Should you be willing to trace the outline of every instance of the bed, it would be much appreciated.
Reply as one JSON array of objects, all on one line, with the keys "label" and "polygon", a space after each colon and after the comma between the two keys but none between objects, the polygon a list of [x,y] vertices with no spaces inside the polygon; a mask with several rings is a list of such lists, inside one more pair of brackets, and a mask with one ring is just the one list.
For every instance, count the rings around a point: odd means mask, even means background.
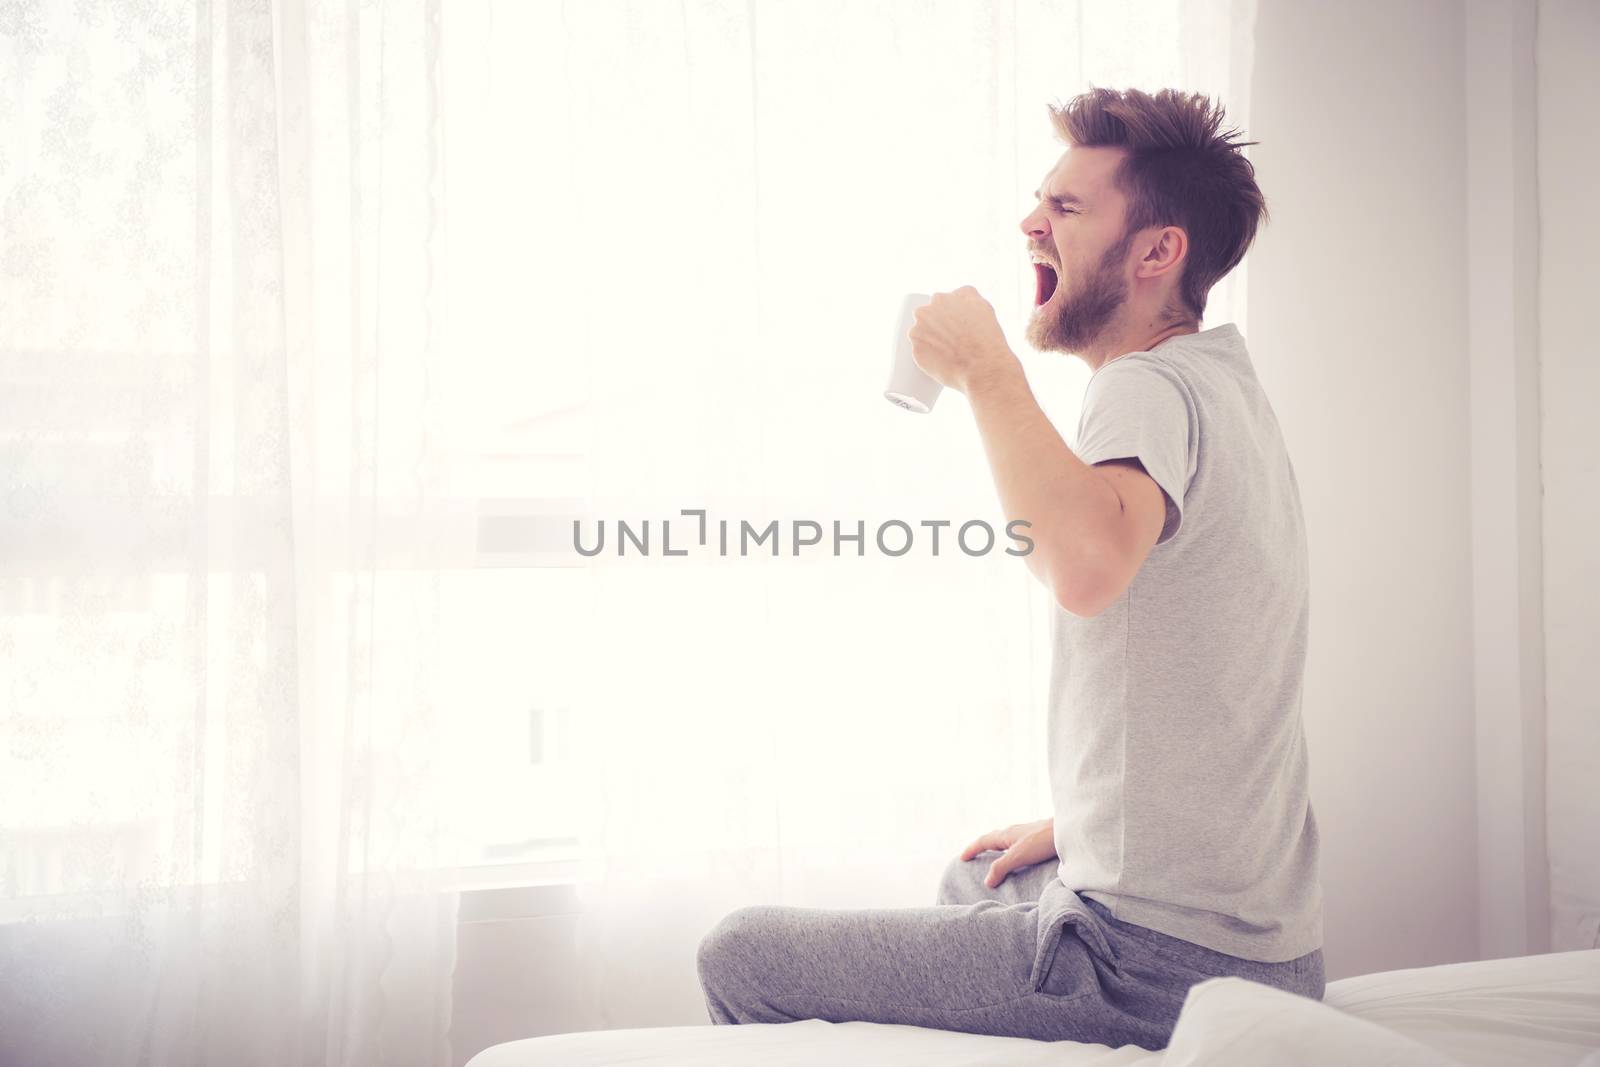
[{"label": "bed", "polygon": [[1110,1067],[1117,1065],[1176,1067],[1212,1063],[1248,1067],[1271,1064],[1454,1067],[1502,1064],[1600,1067],[1600,948],[1382,972],[1329,982],[1322,1003],[1237,978],[1214,978],[1190,988],[1170,1044],[1165,1050],[995,1037],[866,1022],[832,1023],[816,1020],[774,1025],[664,1027],[570,1033],[507,1042],[479,1051],[465,1067],[730,1067],[759,1064],[777,1067],[872,1065],[887,1067]]}]

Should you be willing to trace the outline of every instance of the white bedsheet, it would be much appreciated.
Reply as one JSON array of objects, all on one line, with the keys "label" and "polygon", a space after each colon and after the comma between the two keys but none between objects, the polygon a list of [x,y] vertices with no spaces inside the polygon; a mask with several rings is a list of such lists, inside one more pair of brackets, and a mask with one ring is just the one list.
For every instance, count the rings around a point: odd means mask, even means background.
[{"label": "white bedsheet", "polygon": [[[1421,1043],[1468,1067],[1508,1064],[1575,1067],[1600,1048],[1600,949],[1383,972],[1330,982],[1323,1003]],[[473,1057],[466,1067],[732,1067],[758,1063],[778,1067],[848,1067],[857,1063],[896,1067],[1116,1067],[1161,1065],[1166,1055],[1129,1046],[1118,1049],[1069,1041],[1045,1042],[860,1022],[837,1024],[814,1020],[780,1025],[694,1026],[582,1032],[525,1039],[494,1046]]]},{"label": "white bedsheet", "polygon": [[869,1064],[878,1067],[1115,1067],[1159,1065],[1163,1054],[1129,1046],[1118,1049],[1070,1041],[1048,1042],[967,1034],[907,1026],[859,1022],[839,1023],[810,1020],[791,1023],[649,1028],[585,1032],[513,1041],[486,1049],[468,1061],[467,1067],[595,1067],[621,1065],[632,1067],[850,1067]]},{"label": "white bedsheet", "polygon": [[1576,1065],[1600,1048],[1600,948],[1385,972],[1330,982],[1323,1002],[1400,1033],[1440,1051],[1464,1065]]}]

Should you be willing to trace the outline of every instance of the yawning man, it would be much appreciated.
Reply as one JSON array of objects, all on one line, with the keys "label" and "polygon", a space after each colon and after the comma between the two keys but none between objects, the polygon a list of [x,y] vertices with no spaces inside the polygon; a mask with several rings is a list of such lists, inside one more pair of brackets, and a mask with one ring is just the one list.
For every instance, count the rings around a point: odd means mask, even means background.
[{"label": "yawning man", "polygon": [[1310,801],[1301,702],[1309,619],[1307,543],[1297,481],[1275,416],[1234,323],[1200,329],[1209,289],[1242,261],[1266,212],[1265,200],[1220,107],[1199,94],[1094,89],[1049,112],[1065,150],[1035,194],[1036,208],[1020,223],[1039,283],[1025,338],[1036,350],[1077,356],[1091,371],[1072,448],[1041,410],[988,302],[970,287],[932,297],[909,332],[919,367],[968,398],[1007,518],[1027,519],[1035,547],[1023,560],[1054,597],[1046,753],[1054,817],[981,834],[948,866],[933,906],[890,909],[833,909],[758,904],[732,911],[700,943],[697,966],[714,1023],[864,1020],[1006,1036],[1165,1048],[1189,986],[1215,976],[1239,976],[1320,1000],[1324,990],[1317,826]]}]

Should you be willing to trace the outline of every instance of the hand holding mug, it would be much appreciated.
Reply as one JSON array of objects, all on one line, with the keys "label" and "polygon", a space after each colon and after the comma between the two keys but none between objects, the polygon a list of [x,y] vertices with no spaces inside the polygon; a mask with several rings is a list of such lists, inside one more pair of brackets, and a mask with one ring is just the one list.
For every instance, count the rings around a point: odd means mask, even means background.
[{"label": "hand holding mug", "polygon": [[972,385],[986,378],[1021,367],[1008,345],[993,308],[972,286],[965,286],[953,292],[935,294],[927,304],[913,312],[914,323],[909,332],[916,364],[933,379],[948,387],[968,394]]}]

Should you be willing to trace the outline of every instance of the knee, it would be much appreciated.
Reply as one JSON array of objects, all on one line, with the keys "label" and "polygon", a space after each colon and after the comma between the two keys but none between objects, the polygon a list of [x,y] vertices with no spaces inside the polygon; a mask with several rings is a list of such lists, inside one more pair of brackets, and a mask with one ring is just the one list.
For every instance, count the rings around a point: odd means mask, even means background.
[{"label": "knee", "polygon": [[725,916],[703,936],[698,945],[696,956],[697,969],[702,986],[709,989],[724,978],[733,964],[742,961],[747,965],[751,955],[760,951],[758,946],[766,921],[768,906],[757,905],[738,908]]},{"label": "knee", "polygon": [[996,856],[988,852],[982,852],[968,860],[953,859],[946,866],[940,880],[935,903],[939,905],[952,904],[971,904],[990,896],[983,881]]},{"label": "knee", "polygon": [[793,1021],[770,1009],[764,998],[765,977],[764,966],[772,957],[773,905],[741,907],[727,915],[702,937],[696,952],[697,973],[712,1024],[730,1024]]}]

